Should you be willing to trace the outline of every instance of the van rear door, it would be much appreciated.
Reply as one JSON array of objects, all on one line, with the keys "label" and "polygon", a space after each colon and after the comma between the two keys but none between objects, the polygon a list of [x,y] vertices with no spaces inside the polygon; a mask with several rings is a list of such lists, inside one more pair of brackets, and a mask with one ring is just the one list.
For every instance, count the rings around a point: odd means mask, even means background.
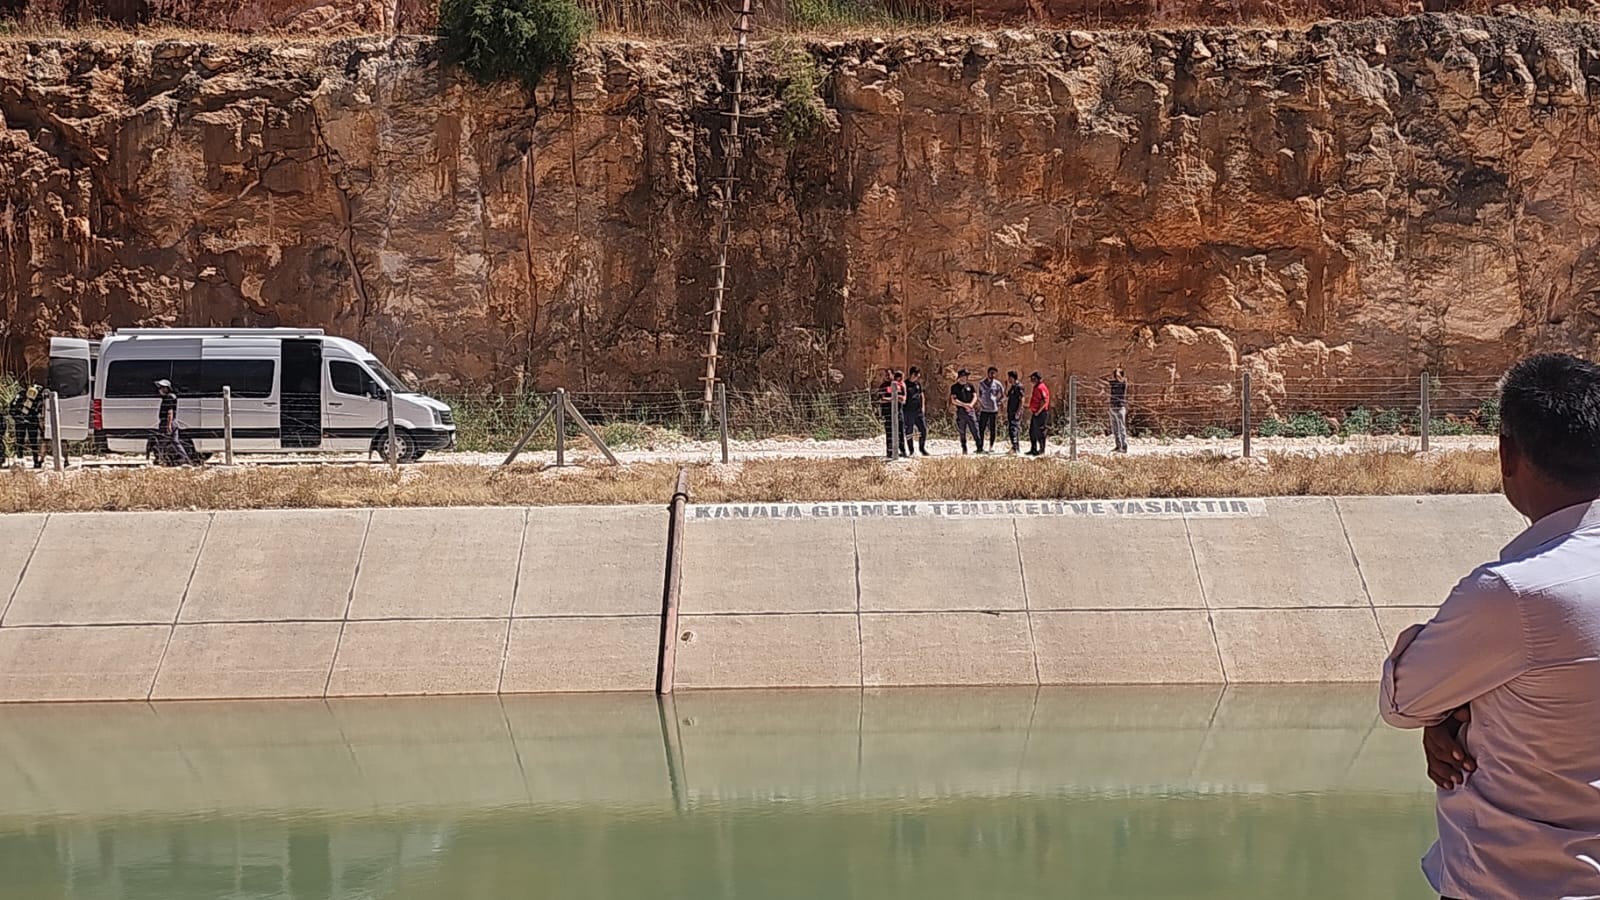
[{"label": "van rear door", "polygon": [[[62,439],[66,441],[81,441],[88,438],[90,431],[92,388],[90,342],[84,339],[56,337],[51,339],[49,363],[49,388],[57,394],[61,420],[59,426]],[[48,406],[46,416],[51,415]]]}]

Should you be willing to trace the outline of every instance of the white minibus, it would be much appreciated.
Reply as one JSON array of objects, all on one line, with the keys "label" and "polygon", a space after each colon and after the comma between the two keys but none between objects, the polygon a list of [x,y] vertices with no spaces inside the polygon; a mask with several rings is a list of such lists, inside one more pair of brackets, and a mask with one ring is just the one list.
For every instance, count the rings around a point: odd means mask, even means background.
[{"label": "white minibus", "polygon": [[179,398],[177,417],[183,436],[201,455],[221,451],[224,442],[223,387],[230,388],[234,452],[353,451],[388,453],[388,397],[392,392],[397,457],[412,462],[429,450],[453,448],[456,432],[451,407],[408,387],[363,346],[348,339],[325,336],[321,329],[259,328],[120,328],[96,343],[77,338],[52,338],[50,356],[50,384],[60,400],[62,439],[78,442],[91,436],[112,452],[145,453],[156,426],[160,400],[156,382],[170,380]]}]

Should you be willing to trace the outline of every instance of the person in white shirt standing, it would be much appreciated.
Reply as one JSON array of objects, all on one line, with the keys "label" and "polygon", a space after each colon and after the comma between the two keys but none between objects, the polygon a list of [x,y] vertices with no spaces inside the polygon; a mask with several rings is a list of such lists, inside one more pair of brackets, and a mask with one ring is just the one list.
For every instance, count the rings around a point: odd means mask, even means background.
[{"label": "person in white shirt standing", "polygon": [[1498,560],[1479,566],[1453,589],[1431,621],[1402,631],[1383,669],[1379,708],[1385,721],[1397,727],[1422,729],[1429,776],[1437,785],[1438,841],[1423,858],[1423,870],[1434,890],[1453,900],[1600,898],[1600,368],[1575,356],[1538,355],[1519,362],[1501,381],[1500,467],[1506,499],[1533,524],[1503,549]]}]

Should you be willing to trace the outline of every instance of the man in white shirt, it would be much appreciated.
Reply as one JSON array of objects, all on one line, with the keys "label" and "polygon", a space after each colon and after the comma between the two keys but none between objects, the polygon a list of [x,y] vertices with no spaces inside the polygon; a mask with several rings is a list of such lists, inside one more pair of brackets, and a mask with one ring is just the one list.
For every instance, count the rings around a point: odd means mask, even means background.
[{"label": "man in white shirt", "polygon": [[1505,496],[1533,524],[1503,549],[1498,560],[1479,566],[1455,587],[1430,622],[1404,630],[1384,666],[1379,709],[1384,719],[1396,727],[1423,728],[1429,776],[1440,787],[1437,798],[1438,841],[1423,859],[1423,870],[1436,892],[1456,900],[1575,900],[1600,897],[1600,500],[1600,368],[1570,355],[1540,355],[1521,361],[1507,373],[1501,385],[1500,462]]}]

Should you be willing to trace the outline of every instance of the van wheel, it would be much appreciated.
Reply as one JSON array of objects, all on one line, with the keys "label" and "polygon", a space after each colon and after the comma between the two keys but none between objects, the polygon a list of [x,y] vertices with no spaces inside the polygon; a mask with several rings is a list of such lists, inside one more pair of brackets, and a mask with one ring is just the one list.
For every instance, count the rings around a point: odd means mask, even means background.
[{"label": "van wheel", "polygon": [[[395,432],[396,458],[401,462],[415,462],[421,455],[417,449],[416,442],[410,432],[404,429],[397,428]],[[386,428],[378,434],[374,441],[373,450],[385,461],[389,458],[388,449],[388,433]]]}]

